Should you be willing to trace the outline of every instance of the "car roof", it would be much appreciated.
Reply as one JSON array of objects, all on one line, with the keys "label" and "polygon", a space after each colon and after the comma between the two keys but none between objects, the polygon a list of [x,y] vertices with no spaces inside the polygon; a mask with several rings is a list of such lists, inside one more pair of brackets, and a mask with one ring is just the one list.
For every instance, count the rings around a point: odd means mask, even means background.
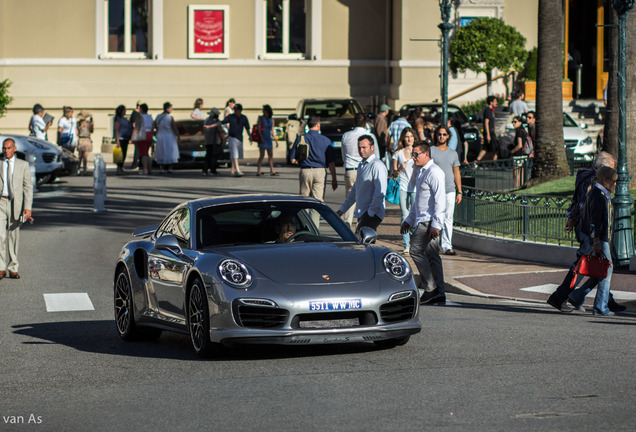
[{"label": "car roof", "polygon": [[[442,107],[442,103],[409,103],[403,105],[402,108],[412,108],[421,106],[424,107]],[[448,107],[452,107],[461,110],[461,109],[458,105],[452,104],[447,104]]]},{"label": "car roof", "polygon": [[305,102],[319,102],[338,101],[353,101],[357,102],[356,99],[352,98],[311,98],[309,99],[301,99]]},{"label": "car roof", "polygon": [[275,195],[253,194],[246,194],[244,195],[227,195],[201,198],[189,201],[188,203],[195,207],[199,207],[199,208],[217,205],[222,205],[239,203],[262,202],[280,202],[299,203],[324,204],[320,201],[313,198],[305,197],[294,195],[287,195],[279,194]]}]

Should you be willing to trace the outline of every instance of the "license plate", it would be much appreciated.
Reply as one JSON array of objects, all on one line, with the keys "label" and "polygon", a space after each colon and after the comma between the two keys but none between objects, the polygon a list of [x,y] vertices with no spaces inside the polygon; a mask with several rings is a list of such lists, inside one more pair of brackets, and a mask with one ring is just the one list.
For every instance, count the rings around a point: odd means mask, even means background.
[{"label": "license plate", "polygon": [[341,141],[333,141],[332,144],[333,147],[341,147]]},{"label": "license plate", "polygon": [[345,328],[359,326],[360,324],[359,318],[353,318],[351,319],[329,320],[299,321],[299,328]]},{"label": "license plate", "polygon": [[349,300],[321,301],[309,301],[309,311],[335,311],[357,309],[361,309],[361,299],[347,299]]},{"label": "license plate", "polygon": [[192,157],[205,157],[206,155],[206,151],[193,151],[191,154]]}]

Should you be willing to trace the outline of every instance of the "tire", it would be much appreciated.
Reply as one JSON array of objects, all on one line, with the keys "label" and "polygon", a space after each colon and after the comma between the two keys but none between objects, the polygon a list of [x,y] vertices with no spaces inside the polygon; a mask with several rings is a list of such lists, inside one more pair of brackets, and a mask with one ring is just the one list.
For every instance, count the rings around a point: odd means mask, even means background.
[{"label": "tire", "polygon": [[205,288],[201,279],[197,278],[192,283],[188,292],[187,305],[187,324],[192,346],[196,354],[201,357],[211,357],[218,348],[218,344],[211,342],[209,334],[210,330],[209,315],[209,310]]},{"label": "tire", "polygon": [[115,279],[114,300],[114,305],[115,321],[118,333],[121,338],[127,341],[140,340],[156,340],[163,334],[161,329],[146,327],[141,327],[136,324],[134,318],[134,310],[131,284],[126,271],[122,267],[118,272]]},{"label": "tire", "polygon": [[121,268],[117,273],[115,278],[114,299],[114,307],[115,321],[118,333],[121,338],[128,341],[138,339],[141,334],[134,320],[134,312],[131,284],[125,269]]},{"label": "tire", "polygon": [[410,340],[410,336],[403,336],[405,337],[375,341],[374,340],[374,344],[378,347],[382,349],[391,349],[397,347],[395,346],[400,346],[404,345]]}]

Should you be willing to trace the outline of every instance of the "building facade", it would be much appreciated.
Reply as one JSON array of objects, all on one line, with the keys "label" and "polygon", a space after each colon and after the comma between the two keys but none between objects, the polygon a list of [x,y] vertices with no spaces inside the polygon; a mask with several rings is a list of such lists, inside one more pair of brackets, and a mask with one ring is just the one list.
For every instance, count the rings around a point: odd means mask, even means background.
[{"label": "building facade", "polygon": [[[25,134],[33,105],[39,103],[59,120],[63,104],[91,111],[96,123],[96,143],[110,134],[109,125],[116,106],[123,104],[131,109],[139,98],[150,106],[152,115],[160,112],[164,101],[174,104],[176,118],[187,118],[196,97],[204,98],[204,108],[223,108],[228,98],[234,98],[246,108],[246,113],[253,121],[264,103],[271,104],[276,114],[291,114],[299,99],[318,97],[355,97],[370,111],[384,101],[397,110],[403,103],[432,101],[440,98],[440,10],[437,0],[35,0],[31,0],[26,8],[23,0],[0,0],[0,80],[8,78],[13,82],[10,92],[14,99],[5,118],[0,119],[0,132]],[[454,2],[453,19],[456,25],[478,16],[498,17],[515,27],[526,37],[528,50],[537,44],[537,0],[462,0]],[[450,96],[485,81],[485,77],[468,73],[452,78],[449,89]],[[462,97],[466,101],[486,96],[485,86]],[[505,91],[499,82],[498,92]]]}]

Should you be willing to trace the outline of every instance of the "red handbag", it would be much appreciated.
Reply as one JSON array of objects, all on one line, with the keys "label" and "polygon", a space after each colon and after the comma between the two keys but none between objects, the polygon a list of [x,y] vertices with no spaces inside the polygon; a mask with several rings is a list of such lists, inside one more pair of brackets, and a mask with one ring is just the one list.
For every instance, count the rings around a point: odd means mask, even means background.
[{"label": "red handbag", "polygon": [[609,268],[611,264],[609,260],[602,256],[584,255],[580,257],[574,270],[574,275],[569,289],[573,289],[577,280],[577,275],[582,275],[597,279],[603,279],[607,276]]},{"label": "red handbag", "polygon": [[252,130],[250,134],[251,141],[259,143],[261,142],[261,137],[259,133],[258,124],[254,124]]}]

